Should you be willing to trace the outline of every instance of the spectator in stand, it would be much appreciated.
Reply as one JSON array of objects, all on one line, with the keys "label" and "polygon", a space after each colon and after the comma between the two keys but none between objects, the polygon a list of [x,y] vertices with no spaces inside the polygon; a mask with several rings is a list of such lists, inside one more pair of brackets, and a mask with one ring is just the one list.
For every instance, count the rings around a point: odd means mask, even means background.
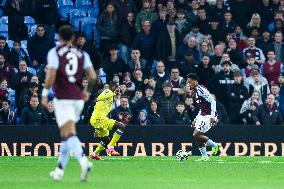
[{"label": "spectator in stand", "polygon": [[171,70],[170,82],[172,86],[172,90],[176,95],[180,95],[184,93],[184,91],[183,90],[186,84],[186,80],[181,76],[180,77],[180,72],[178,68],[177,67],[173,67]]},{"label": "spectator in stand", "polygon": [[283,62],[284,60],[284,49],[283,36],[282,32],[276,32],[274,36],[274,41],[273,45],[276,58],[276,60],[280,61],[278,62]]},{"label": "spectator in stand", "polygon": [[28,7],[27,1],[21,0],[7,0],[5,4],[5,12],[7,13],[8,17],[8,31],[9,39],[12,40],[24,40],[28,39],[28,29],[24,22],[24,16],[27,15],[28,15],[29,8]]},{"label": "spectator in stand", "polygon": [[100,67],[101,69],[101,60],[100,56],[99,49],[96,48],[92,43],[87,41],[85,37],[84,33],[78,33],[76,37],[76,46],[80,49],[88,53],[90,57],[92,63],[95,70],[99,70]]},{"label": "spectator in stand", "polygon": [[158,103],[155,99],[151,100],[149,107],[148,114],[148,120],[150,121],[151,125],[160,125],[165,124],[165,123],[164,119],[160,113],[159,106],[158,108]]},{"label": "spectator in stand", "polygon": [[43,25],[39,24],[36,29],[36,34],[30,38],[28,39],[27,46],[29,56],[32,63],[33,68],[38,69],[42,64],[45,65],[47,64],[47,54],[49,50],[55,46],[54,40],[52,40],[46,37],[45,34],[45,29]]},{"label": "spectator in stand", "polygon": [[243,54],[246,59],[248,56],[252,56],[255,57],[256,65],[257,63],[260,67],[260,65],[264,64],[265,60],[265,55],[264,57],[263,51],[255,46],[255,41],[257,41],[253,38],[252,37],[248,38],[248,43],[249,47],[248,47],[243,50]]},{"label": "spectator in stand", "polygon": [[12,111],[10,107],[11,106],[11,102],[9,100],[5,99],[1,101],[2,108],[0,110],[0,125],[11,125],[15,124],[15,112]]},{"label": "spectator in stand", "polygon": [[29,58],[27,54],[23,48],[21,48],[21,42],[19,41],[14,41],[13,46],[13,48],[11,50],[11,55],[9,61],[9,63],[13,65],[17,70],[19,66],[19,61],[23,60],[27,62],[28,66],[32,65],[30,63],[30,62]]},{"label": "spectator in stand", "polygon": [[54,125],[58,124],[56,122],[55,114],[54,110],[55,112],[54,103],[53,101],[49,101],[48,104],[47,110],[48,124],[50,125]]},{"label": "spectator in stand", "polygon": [[231,61],[236,64],[239,68],[243,68],[244,67],[243,60],[243,56],[242,51],[240,51],[237,47],[237,43],[235,39],[233,38],[231,39],[229,39],[228,45],[228,49],[227,47],[226,52],[227,52],[229,56]]},{"label": "spectator in stand", "polygon": [[6,58],[4,59],[9,60],[11,55],[10,54],[10,50],[8,45],[6,41],[6,38],[2,36],[0,36],[0,54],[1,54]]},{"label": "spectator in stand", "polygon": [[[133,105],[137,103],[137,101],[143,97],[143,93],[142,90],[138,89],[139,90],[136,90],[134,94],[132,100],[131,98],[131,102],[130,106],[133,113],[134,113],[133,109],[134,111]],[[135,115],[134,116],[135,118]]]},{"label": "spectator in stand", "polygon": [[178,125],[190,125],[191,121],[187,111],[185,110],[185,106],[184,102],[180,102],[182,101],[178,102],[176,106],[176,110],[173,114],[172,117],[171,124]]},{"label": "spectator in stand", "polygon": [[184,38],[186,34],[190,32],[191,28],[191,24],[187,18],[185,16],[185,11],[182,9],[178,9],[177,14],[177,18],[175,20],[176,27],[180,34],[182,38]]},{"label": "spectator in stand", "polygon": [[39,104],[39,100],[37,96],[32,96],[30,100],[30,105],[26,106],[22,111],[21,114],[21,119],[20,123],[23,125],[46,125],[50,122],[48,122],[48,118],[46,114],[46,112]]},{"label": "spectator in stand", "polygon": [[174,6],[174,0],[167,0],[166,6],[167,12],[167,16],[169,20],[174,20],[176,16],[176,12],[177,12]]},{"label": "spectator in stand", "polygon": [[161,59],[160,62],[159,60],[156,67],[156,71],[153,74],[154,79],[155,77],[156,82],[155,91],[155,95],[159,95],[158,96],[163,94],[163,90],[162,86],[164,82],[170,79],[170,76],[168,72],[166,72],[165,68],[164,63]]},{"label": "spectator in stand", "polygon": [[111,0],[111,1],[115,7],[115,8],[117,11],[117,15],[120,16],[123,21],[126,20],[127,20],[128,13],[131,12],[135,14],[133,15],[137,15],[137,9],[136,5],[133,0]]},{"label": "spectator in stand", "polygon": [[212,20],[211,21],[210,23],[211,27],[209,33],[212,37],[213,45],[217,45],[218,43],[224,39],[224,38],[221,28],[220,24],[220,20],[218,18],[214,17],[210,19]]},{"label": "spectator in stand", "polygon": [[132,108],[134,112],[132,112],[137,114],[140,111],[138,110],[146,109],[150,106],[150,102],[154,99],[154,88],[149,86],[147,88],[146,86],[145,92],[145,96],[140,97],[142,98],[137,99],[137,100],[133,105],[132,103]]},{"label": "spectator in stand", "polygon": [[267,125],[265,126],[274,125],[282,125],[283,121],[283,119],[278,107],[277,106],[275,102],[275,98],[274,95],[270,94],[269,94],[266,99],[265,103],[257,107],[255,111],[253,113],[253,120],[255,123],[255,125]]},{"label": "spectator in stand", "polygon": [[254,69],[258,69],[258,65],[255,64],[255,60],[253,56],[248,56],[246,59],[246,63],[244,68],[241,70],[242,74],[242,75],[244,79],[251,76],[251,70]]},{"label": "spectator in stand", "polygon": [[111,111],[110,114],[111,118],[123,123],[127,125],[130,125],[132,123],[133,119],[133,115],[131,109],[129,107],[129,101],[128,97],[124,96],[121,96],[120,99],[120,106],[119,106]]},{"label": "spectator in stand", "polygon": [[104,56],[104,57],[107,55],[108,49],[109,46],[114,43],[117,43],[119,32],[118,27],[120,26],[120,22],[121,22],[117,14],[114,6],[113,3],[109,2],[106,7],[106,10],[100,14],[100,15],[97,22],[97,26],[100,33],[101,39],[101,52],[105,53]]},{"label": "spectator in stand", "polygon": [[248,98],[248,92],[247,88],[242,85],[242,78],[241,73],[237,71],[237,72],[234,73],[234,84],[229,87],[228,92],[229,97],[228,102],[228,112],[231,124],[240,124],[242,123],[239,111],[240,113],[241,106],[245,100],[246,99]]},{"label": "spectator in stand", "polygon": [[166,28],[167,22],[168,20],[166,19],[167,11],[166,7],[161,7],[159,10],[159,18],[154,21],[152,25],[152,29],[153,33],[159,37],[160,32],[164,30]]},{"label": "spectator in stand", "polygon": [[15,96],[15,91],[9,87],[11,86],[9,85],[7,80],[6,79],[2,79],[4,80],[1,80],[0,85],[0,101],[5,100],[3,99],[7,99],[11,102],[11,106],[10,104],[12,110],[14,111],[16,109]]},{"label": "spectator in stand", "polygon": [[45,25],[46,33],[47,38],[54,40],[55,31],[55,27],[57,23],[57,21],[59,17],[57,5],[57,1],[55,0],[39,0],[37,1],[36,2],[35,15],[36,23],[44,24]]},{"label": "spectator in stand", "polygon": [[198,115],[199,111],[199,109],[194,102],[193,97],[190,97],[188,96],[184,98],[185,105],[185,109],[187,112],[189,116],[190,120],[194,120],[197,115]]},{"label": "spectator in stand", "polygon": [[[192,28],[190,32],[185,36],[184,41],[188,43],[189,43],[189,39],[191,38],[191,42],[190,40],[191,44],[192,42],[191,47],[193,47],[197,44],[195,43],[199,44],[204,40],[204,36],[200,31],[199,25],[198,25],[195,23],[193,23],[192,26]],[[193,37],[195,38],[192,38]]]},{"label": "spectator in stand", "polygon": [[275,54],[273,50],[269,50],[267,55],[268,59],[261,67],[261,70],[262,74],[267,80],[270,86],[273,83],[277,84],[279,83],[279,79],[280,73],[284,72],[283,64],[278,60],[275,59]]},{"label": "spectator in stand", "polygon": [[156,35],[151,29],[151,22],[148,20],[144,20],[143,25],[143,31],[142,31],[135,36],[132,46],[132,49],[137,49],[140,51],[141,55],[142,58],[146,59],[147,63],[147,65],[151,66],[150,62],[151,62],[156,53],[155,49],[156,45]]},{"label": "spectator in stand", "polygon": [[[249,96],[250,94],[251,96],[254,91],[258,91],[260,93],[262,101],[264,102],[265,101],[267,96],[270,92],[269,86],[266,79],[262,77],[259,71],[260,70],[254,69],[251,72],[251,77],[247,78],[244,83],[247,88],[249,92]],[[250,80],[252,81],[247,81]]]},{"label": "spectator in stand", "polygon": [[171,70],[171,69],[174,65],[176,62],[176,53],[178,48],[182,43],[182,38],[177,29],[176,28],[175,23],[173,20],[169,20],[167,24],[166,29],[163,29],[160,34],[157,43],[157,53],[158,59],[162,59],[165,60],[166,64],[165,65],[167,70]]},{"label": "spectator in stand", "polygon": [[259,14],[257,13],[253,13],[251,17],[251,19],[249,23],[247,25],[245,30],[245,34],[248,36],[250,36],[251,32],[253,28],[258,28],[261,32],[264,28],[261,22],[261,18]]},{"label": "spectator in stand", "polygon": [[137,125],[146,126],[151,125],[151,123],[148,118],[148,114],[146,110],[144,109],[140,110],[140,111],[138,115],[138,118],[136,123]]},{"label": "spectator in stand", "polygon": [[206,86],[204,87],[208,87],[209,86],[209,82],[211,79],[211,78],[214,74],[214,73],[213,69],[209,66],[210,58],[208,55],[204,55],[202,58],[202,60],[196,71],[197,74],[199,78],[199,82],[200,84]]},{"label": "spectator in stand", "polygon": [[247,43],[247,36],[245,35],[244,34],[242,29],[238,24],[235,28],[235,30],[233,34],[232,33],[232,37],[236,40],[237,46],[238,49],[242,51],[244,49],[248,46]]},{"label": "spectator in stand", "polygon": [[136,70],[141,69],[143,73],[143,74],[147,75],[148,71],[146,66],[147,62],[145,59],[141,58],[141,54],[139,49],[132,49],[131,54],[131,58],[129,62],[128,60],[128,65],[130,69],[131,73],[132,72]]},{"label": "spectator in stand", "polygon": [[133,82],[135,85],[136,89],[140,89],[140,90],[144,91],[147,81],[148,83],[147,79],[145,82],[143,75],[143,73],[141,69],[138,69],[134,71],[133,74]]},{"label": "spectator in stand", "polygon": [[224,0],[216,0],[216,4],[214,6],[214,4],[210,6],[210,12],[209,12],[211,16],[217,18],[218,20],[222,20],[224,17],[224,13],[229,10],[230,10],[230,7],[226,4],[225,4]]},{"label": "spectator in stand", "polygon": [[178,61],[182,61],[184,58],[184,54],[188,51],[186,50],[191,50],[195,60],[199,60],[199,53],[197,49],[196,37],[192,36],[187,39],[186,39],[187,37],[184,39],[187,40],[185,44],[181,45],[178,49],[177,54],[177,59]]},{"label": "spectator in stand", "polygon": [[224,105],[218,100],[217,100],[215,95],[213,94],[212,94],[214,98],[216,101],[216,109],[218,116],[217,115],[218,121],[218,125],[223,126],[225,124],[229,124],[229,117],[226,109]]},{"label": "spectator in stand", "polygon": [[265,56],[267,55],[268,51],[274,48],[272,42],[272,40],[271,40],[269,31],[265,29],[266,30],[263,30],[261,39],[257,40],[256,45],[257,46],[261,49],[262,49],[263,52]]},{"label": "spectator in stand", "polygon": [[252,1],[239,0],[235,1],[236,0],[232,1],[226,1],[228,2],[233,16],[235,21],[243,28],[245,28],[245,27],[249,21],[250,16],[252,12],[252,8],[256,5],[250,3],[254,2]]},{"label": "spectator in stand", "polygon": [[215,69],[215,67],[220,64],[224,50],[224,47],[220,44],[219,44],[215,46],[214,50],[214,54],[211,58],[210,56],[210,65],[214,71]]},{"label": "spectator in stand", "polygon": [[123,22],[121,27],[120,28],[119,44],[120,48],[119,56],[127,63],[128,63],[130,48],[134,39],[136,34],[135,25],[135,17],[133,12],[129,12],[126,20]]},{"label": "spectator in stand", "polygon": [[[19,72],[15,74],[11,81],[11,87],[14,91],[15,89],[15,98],[16,106],[18,107],[20,102],[19,100],[21,92],[29,87],[29,82],[32,76],[32,74],[27,71],[27,64],[26,62],[22,60],[19,64]],[[17,112],[20,116],[20,112]]]},{"label": "spectator in stand", "polygon": [[199,51],[199,59],[196,61],[202,60],[202,58],[204,55],[208,55],[209,57],[214,55],[214,53],[209,49],[209,45],[211,45],[205,41],[204,41],[200,44]]},{"label": "spectator in stand", "polygon": [[221,23],[221,28],[223,32],[225,35],[229,33],[234,33],[235,27],[237,26],[235,21],[232,20],[232,13],[230,11],[226,11],[224,14],[224,18],[222,22]]},{"label": "spectator in stand", "polygon": [[114,74],[118,74],[119,77],[122,77],[124,72],[128,71],[129,70],[127,65],[125,63],[118,55],[118,50],[119,50],[117,46],[118,45],[114,45],[114,44],[109,46],[109,51],[110,56],[106,58],[103,65],[103,69],[106,74],[106,78],[107,82],[111,81],[112,77],[113,79]]},{"label": "spectator in stand", "polygon": [[273,18],[272,22],[269,23],[268,28],[269,32],[271,32],[271,34],[274,30],[275,32],[276,24],[276,20],[282,20],[283,22],[283,16],[282,11],[278,11],[280,10],[274,12],[274,20]]},{"label": "spectator in stand", "polygon": [[0,80],[6,79],[10,82],[15,74],[15,71],[13,66],[7,62],[6,62],[5,58],[3,54],[0,54]]},{"label": "spectator in stand", "polygon": [[273,21],[273,15],[274,11],[272,6],[270,5],[270,1],[268,0],[261,0],[263,1],[259,2],[258,3],[255,7],[255,12],[260,14],[261,19],[262,17],[262,22],[264,26],[266,26],[271,22]]},{"label": "spectator in stand", "polygon": [[200,29],[200,32],[203,34],[210,34],[208,33],[210,30],[209,19],[208,19],[206,10],[203,8],[199,8],[198,13],[198,17],[196,21],[196,22]]},{"label": "spectator in stand", "polygon": [[262,104],[261,96],[259,92],[255,90],[249,99],[244,101],[241,107],[240,111],[240,115],[242,119],[242,122],[247,125],[251,125],[255,123],[254,122],[252,118],[252,114],[256,109],[258,106]]},{"label": "spectator in stand", "polygon": [[128,72],[127,71],[124,75],[123,79],[123,83],[126,87],[126,91],[128,96],[131,97],[134,95],[135,88],[135,84],[131,81],[131,74]]},{"label": "spectator in stand", "polygon": [[239,65],[234,64],[231,60],[229,55],[226,51],[224,54],[223,52],[222,58],[220,62],[220,64],[215,67],[215,72],[218,73],[222,70],[222,65],[221,67],[222,62],[227,61],[231,63],[230,69],[232,70],[230,71],[236,72],[234,71],[238,71],[240,70],[238,66]]},{"label": "spectator in stand", "polygon": [[160,109],[161,115],[164,117],[166,125],[171,123],[171,118],[172,114],[175,110],[176,105],[179,101],[178,95],[177,97],[172,91],[172,87],[171,83],[168,82],[164,82],[162,86],[163,88],[163,96],[162,94],[159,98],[158,96],[158,102]]},{"label": "spectator in stand", "polygon": [[271,94],[273,94],[275,98],[275,102],[278,107],[279,107],[280,95],[280,88],[278,84],[273,83],[273,85],[272,83],[270,90],[271,88]]},{"label": "spectator in stand", "polygon": [[231,70],[231,62],[227,61],[223,61],[221,64],[222,68],[222,71],[216,74],[212,77],[211,82],[209,89],[215,94],[217,99],[219,99],[222,104],[227,108],[228,108],[228,90],[230,87],[234,82],[234,76],[232,71]]},{"label": "spectator in stand", "polygon": [[180,70],[180,74],[182,77],[186,77],[189,73],[196,73],[198,66],[199,62],[194,59],[194,57],[193,53],[191,49],[187,49],[184,53],[184,59],[180,61],[178,61],[177,65],[176,63],[176,67]]},{"label": "spectator in stand", "polygon": [[142,10],[138,13],[136,20],[135,26],[137,33],[138,33],[142,32],[142,28],[144,24],[145,20],[148,20],[150,24],[154,22],[158,17],[157,13],[152,10],[151,9],[151,0],[143,0],[143,6]]},{"label": "spectator in stand", "polygon": [[24,89],[21,93],[19,98],[19,102],[17,108],[18,106],[18,111],[21,111],[24,107],[29,105],[30,102],[28,101],[30,100],[32,96],[39,96],[39,89],[38,84],[34,82],[30,82],[29,84],[29,88]]}]

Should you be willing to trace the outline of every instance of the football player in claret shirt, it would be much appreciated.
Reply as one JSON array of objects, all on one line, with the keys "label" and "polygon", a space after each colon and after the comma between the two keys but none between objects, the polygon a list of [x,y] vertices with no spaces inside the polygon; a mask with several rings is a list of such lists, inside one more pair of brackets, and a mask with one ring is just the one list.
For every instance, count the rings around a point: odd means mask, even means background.
[{"label": "football player in claret shirt", "polygon": [[[100,138],[101,141],[99,145],[91,155],[90,153],[90,158],[98,160],[103,160],[99,155],[102,150],[106,149],[107,156],[119,156],[120,154],[116,151],[115,151],[114,147],[116,143],[120,138],[123,133],[125,128],[124,124],[113,119],[108,118],[108,115],[112,109],[113,105],[113,98],[120,93],[120,89],[119,87],[113,91],[112,92],[113,87],[111,82],[110,84],[110,89],[104,89],[97,98],[97,102],[96,103],[90,120],[90,124],[95,128],[95,135]],[[112,139],[110,141],[109,132],[111,130],[115,130],[115,134],[114,132]]]},{"label": "football player in claret shirt", "polygon": [[[93,164],[83,155],[83,150],[81,146],[81,142],[77,136],[75,124],[79,121],[82,110],[84,106],[84,101],[87,101],[90,93],[97,77],[88,54],[73,46],[72,44],[74,37],[74,31],[72,27],[67,25],[65,25],[59,28],[59,33],[60,45],[51,49],[48,53],[47,60],[48,60],[46,77],[45,79],[44,88],[42,91],[42,103],[46,108],[48,105],[48,97],[49,89],[53,86],[55,94],[54,103],[56,120],[59,128],[61,137],[60,154],[58,160],[58,165],[54,171],[50,172],[50,176],[55,180],[61,180],[64,174],[64,170],[67,164],[69,158],[69,154],[72,153],[79,163],[81,167],[81,181],[87,181],[88,174]],[[88,86],[84,89],[82,85],[84,75],[85,73],[88,79]]]},{"label": "football player in claret shirt", "polygon": [[212,148],[211,155],[217,155],[217,154],[219,150],[219,146],[214,142],[206,136],[203,134],[205,133],[212,127],[214,127],[217,121],[216,102],[212,95],[209,92],[206,88],[198,84],[198,76],[195,74],[188,74],[187,79],[187,83],[193,91],[195,95],[194,98],[199,106],[200,110],[198,114],[192,123],[192,127],[196,128],[195,129],[193,135],[196,140],[200,152],[202,156],[203,157],[197,161],[206,161],[210,160],[207,154],[205,144],[211,147]]}]

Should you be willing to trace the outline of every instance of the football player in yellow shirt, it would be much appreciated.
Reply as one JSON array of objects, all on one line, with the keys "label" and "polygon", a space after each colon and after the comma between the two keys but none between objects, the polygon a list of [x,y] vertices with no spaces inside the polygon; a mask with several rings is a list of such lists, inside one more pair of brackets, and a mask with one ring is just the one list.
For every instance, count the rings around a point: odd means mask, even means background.
[{"label": "football player in yellow shirt", "polygon": [[[113,98],[120,92],[120,88],[119,87],[113,92],[109,89],[107,89],[103,90],[99,96],[97,97],[97,101],[95,105],[94,110],[90,119],[90,123],[95,129],[95,135],[100,138],[101,141],[99,145],[95,150],[94,152],[90,154],[90,158],[98,160],[103,160],[99,155],[102,150],[106,149],[107,156],[119,156],[120,154],[116,151],[115,151],[114,147],[116,143],[120,138],[123,133],[125,128],[124,124],[113,119],[108,118],[108,113],[112,110]],[[109,135],[109,131],[114,129],[116,130],[111,140],[110,139]],[[110,88],[112,88],[111,85]]]}]

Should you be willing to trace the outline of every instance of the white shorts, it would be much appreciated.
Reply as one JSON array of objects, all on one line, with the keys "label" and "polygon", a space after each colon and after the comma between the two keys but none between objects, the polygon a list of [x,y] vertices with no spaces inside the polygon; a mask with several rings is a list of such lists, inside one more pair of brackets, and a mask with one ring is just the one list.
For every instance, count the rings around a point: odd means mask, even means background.
[{"label": "white shorts", "polygon": [[62,99],[58,99],[54,98],[55,115],[59,129],[61,127],[69,121],[73,121],[76,123],[80,120],[80,116],[84,106],[84,100],[76,100]]},{"label": "white shorts", "polygon": [[[203,133],[206,133],[209,129],[210,131],[211,125],[210,119],[212,117],[209,115],[204,116],[200,115],[197,115],[196,119],[194,120],[196,121],[195,124],[195,128],[199,131]],[[217,117],[215,117],[214,118],[217,122]]]}]

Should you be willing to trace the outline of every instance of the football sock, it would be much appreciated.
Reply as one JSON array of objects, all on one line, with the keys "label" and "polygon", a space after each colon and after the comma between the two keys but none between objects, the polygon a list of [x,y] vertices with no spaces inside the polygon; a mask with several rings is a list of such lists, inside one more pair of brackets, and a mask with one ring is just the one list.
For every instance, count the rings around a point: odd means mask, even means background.
[{"label": "football sock", "polygon": [[110,142],[108,146],[110,147],[114,147],[116,143],[120,138],[123,133],[121,130],[117,129],[113,135],[112,140]]},{"label": "football sock", "polygon": [[99,155],[101,151],[103,151],[106,147],[106,145],[101,141],[99,145],[97,147],[94,152],[94,155]]},{"label": "football sock", "polygon": [[58,160],[58,168],[63,169],[63,171],[65,167],[68,162],[69,158],[69,149],[67,145],[67,142],[66,141],[62,141],[60,147],[60,151],[58,152],[60,152]]},{"label": "football sock", "polygon": [[199,150],[202,156],[209,156],[207,154],[206,147],[202,147],[200,148],[199,149]]},{"label": "football sock", "polygon": [[77,160],[80,161],[81,157],[82,159],[83,154],[83,150],[81,146],[81,143],[77,136],[72,136],[68,138],[66,142],[67,142],[68,147],[70,151],[71,152],[72,152]]},{"label": "football sock", "polygon": [[206,142],[207,145],[211,147],[216,147],[218,145],[210,139],[209,138]]}]

